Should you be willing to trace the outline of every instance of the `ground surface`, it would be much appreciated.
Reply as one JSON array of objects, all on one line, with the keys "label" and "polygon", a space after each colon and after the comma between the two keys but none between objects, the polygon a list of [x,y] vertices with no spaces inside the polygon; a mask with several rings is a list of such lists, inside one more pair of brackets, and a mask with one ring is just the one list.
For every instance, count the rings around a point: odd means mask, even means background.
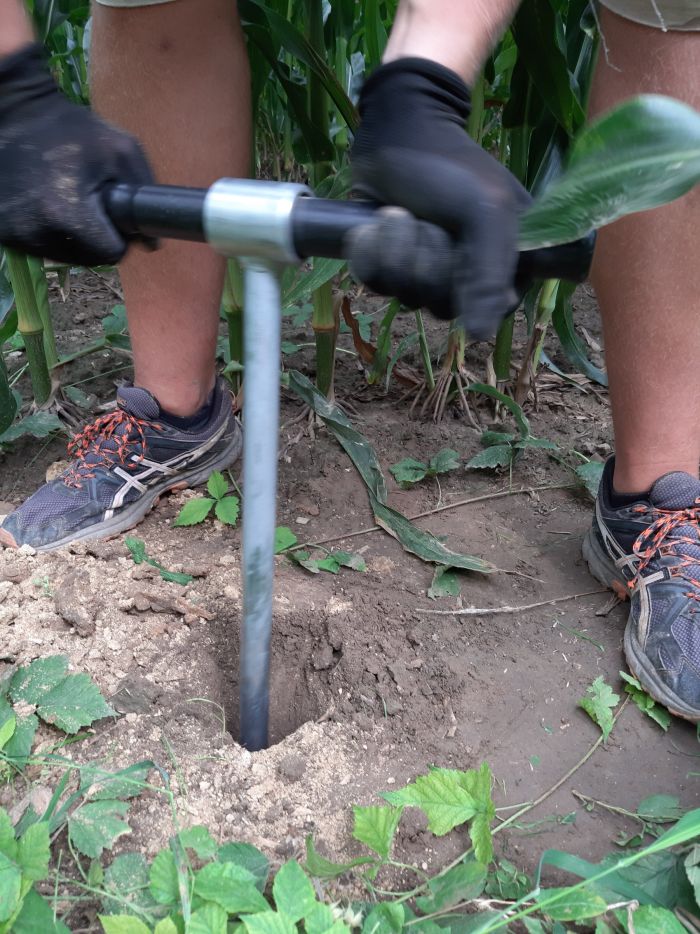
[{"label": "ground surface", "polygon": [[[273,747],[254,756],[236,745],[236,676],[240,614],[239,531],[208,522],[193,529],[173,528],[172,521],[189,492],[166,498],[137,531],[151,554],[169,568],[198,574],[187,588],[164,582],[149,567],[133,565],[121,538],[41,556],[0,553],[0,667],[65,652],[76,670],[89,672],[124,717],[97,725],[94,736],[72,748],[76,760],[101,758],[111,767],[150,757],[172,776],[182,823],[205,823],[220,839],[250,840],[278,862],[302,851],[304,837],[312,831],[323,853],[338,858],[359,852],[350,837],[352,803],[380,803],[375,793],[401,785],[434,764],[468,769],[488,760],[497,779],[495,801],[499,808],[535,799],[567,773],[596,741],[600,731],[576,705],[589,683],[601,673],[619,692],[625,605],[599,616],[608,601],[580,559],[580,540],[590,520],[591,501],[562,487],[572,476],[543,452],[531,451],[513,470],[512,490],[537,489],[462,506],[418,520],[453,549],[484,557],[503,570],[489,578],[463,574],[461,602],[478,607],[517,606],[582,593],[579,598],[512,615],[436,616],[421,611],[458,607],[457,598],[428,599],[433,568],[408,555],[382,530],[344,540],[344,535],[374,524],[363,484],[342,450],[323,429],[312,439],[296,425],[283,431],[278,520],[306,540],[337,538],[333,546],[362,553],[368,571],[310,575],[281,556],[277,559],[272,682]],[[617,831],[634,829],[628,821],[596,807],[589,812],[572,791],[631,810],[648,794],[677,793],[686,806],[699,806],[696,730],[677,720],[665,734],[630,703],[606,745],[517,827],[498,837],[498,851],[530,871],[544,849],[555,846],[594,860],[610,850]],[[450,410],[441,425],[415,417],[397,390],[369,389],[354,357],[340,354],[337,394],[356,408],[355,425],[375,446],[387,473],[392,504],[408,515],[509,489],[509,477],[462,469],[406,492],[397,489],[386,468],[407,455],[424,460],[444,447],[453,447],[465,461],[480,449],[478,433]],[[605,392],[542,382],[538,410],[530,412],[535,434],[595,455],[609,450],[611,427]],[[74,348],[99,331],[100,319],[117,299],[101,280],[84,276],[67,306],[55,302],[63,349]],[[40,483],[50,465],[64,456],[62,441],[20,443],[2,462],[0,501],[16,505]],[[119,845],[155,853],[173,832],[171,815],[155,796],[144,795],[133,804],[133,835]],[[402,821],[400,859],[440,866],[465,840],[457,834],[438,846],[414,811]],[[79,360],[65,377],[106,402],[126,361],[111,354]],[[578,298],[594,349],[598,328],[589,295]],[[469,364],[480,375],[484,348],[470,350]],[[484,426],[492,425],[493,411],[485,402],[476,408]],[[298,402],[286,396],[282,420],[299,412]],[[304,351],[288,361],[313,375]],[[0,789],[0,804],[10,804],[21,789]],[[439,349],[445,330],[430,324],[431,342]]]}]

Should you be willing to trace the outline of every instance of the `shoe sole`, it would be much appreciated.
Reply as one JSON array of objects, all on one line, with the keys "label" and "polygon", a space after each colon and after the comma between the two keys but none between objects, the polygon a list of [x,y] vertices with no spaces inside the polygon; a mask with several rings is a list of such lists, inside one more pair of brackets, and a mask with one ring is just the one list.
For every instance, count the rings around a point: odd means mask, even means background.
[{"label": "shoe sole", "polygon": [[[242,430],[236,425],[236,431],[230,445],[215,459],[194,467],[191,471],[180,474],[169,482],[154,487],[137,500],[123,508],[113,517],[72,534],[48,545],[39,546],[34,549],[38,553],[49,552],[75,542],[112,538],[137,526],[154,507],[162,495],[171,491],[195,487],[206,482],[213,471],[224,469],[234,463],[240,456],[242,449]],[[0,544],[8,548],[15,549],[19,547],[12,535],[0,527]]]},{"label": "shoe sole", "polygon": [[[659,703],[675,716],[696,723],[700,722],[700,711],[689,706],[655,677],[655,670],[649,663],[634,633],[634,627],[630,616],[626,625],[623,642],[625,658],[632,673],[652,699]],[[583,540],[582,553],[594,578],[606,587],[612,590],[623,599],[629,599],[629,588],[616,567],[599,543],[591,527]]]}]

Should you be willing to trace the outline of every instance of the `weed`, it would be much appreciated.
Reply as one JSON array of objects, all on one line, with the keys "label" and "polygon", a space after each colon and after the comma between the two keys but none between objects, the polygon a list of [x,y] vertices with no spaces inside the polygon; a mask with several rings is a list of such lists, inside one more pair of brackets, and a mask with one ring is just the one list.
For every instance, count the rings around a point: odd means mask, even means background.
[{"label": "weed", "polygon": [[217,519],[223,523],[232,526],[236,525],[240,511],[240,500],[237,495],[230,493],[230,488],[228,483],[221,472],[215,470],[210,476],[207,483],[208,496],[198,496],[187,501],[180,511],[173,524],[177,526],[189,526],[202,523],[213,510]]}]

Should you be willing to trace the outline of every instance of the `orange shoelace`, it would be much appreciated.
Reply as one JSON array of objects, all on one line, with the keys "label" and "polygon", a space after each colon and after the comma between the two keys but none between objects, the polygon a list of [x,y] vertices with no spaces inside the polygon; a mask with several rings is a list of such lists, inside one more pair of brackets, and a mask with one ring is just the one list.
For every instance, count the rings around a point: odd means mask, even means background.
[{"label": "orange shoelace", "polygon": [[[659,557],[674,557],[678,563],[668,567],[669,576],[681,577],[699,589],[693,591],[689,591],[686,596],[700,602],[700,580],[683,572],[688,567],[700,565],[700,497],[693,507],[677,510],[666,510],[641,506],[636,508],[637,513],[650,511],[657,517],[639,536],[634,543],[633,552],[640,560],[635,577],[628,583],[631,590],[635,587],[642,573],[653,559]],[[676,547],[682,544],[693,546],[699,549],[698,558],[678,552]],[[671,535],[681,525],[694,525],[695,533],[694,538],[687,535]]]},{"label": "orange shoelace", "polygon": [[[146,442],[144,428],[148,425],[160,430],[161,426],[133,416],[120,408],[98,418],[74,436],[67,446],[68,455],[75,459],[64,478],[66,485],[81,488],[82,480],[95,477],[95,468],[99,466],[110,466],[117,461],[128,470],[132,470],[144,459]],[[142,448],[136,460],[128,461],[137,445]],[[89,454],[91,458],[89,463],[85,462]]]}]

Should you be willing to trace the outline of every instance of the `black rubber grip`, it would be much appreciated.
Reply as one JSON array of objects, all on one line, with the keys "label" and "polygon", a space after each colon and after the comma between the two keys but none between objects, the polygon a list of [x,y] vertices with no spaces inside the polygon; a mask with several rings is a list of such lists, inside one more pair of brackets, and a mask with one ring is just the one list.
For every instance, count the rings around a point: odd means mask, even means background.
[{"label": "black rubber grip", "polygon": [[[206,239],[204,229],[204,203],[207,190],[167,186],[150,186],[140,187],[116,185],[104,190],[104,201],[107,212],[117,227],[128,237],[142,236],[204,242]],[[344,240],[348,232],[357,227],[370,223],[378,206],[370,202],[329,200],[310,197],[299,197],[293,207],[291,220],[293,241],[298,255],[302,258],[313,257],[345,258]],[[558,278],[580,283],[588,276],[596,234],[592,233],[581,240],[552,247],[521,252],[518,266],[518,277],[545,279]]]}]

